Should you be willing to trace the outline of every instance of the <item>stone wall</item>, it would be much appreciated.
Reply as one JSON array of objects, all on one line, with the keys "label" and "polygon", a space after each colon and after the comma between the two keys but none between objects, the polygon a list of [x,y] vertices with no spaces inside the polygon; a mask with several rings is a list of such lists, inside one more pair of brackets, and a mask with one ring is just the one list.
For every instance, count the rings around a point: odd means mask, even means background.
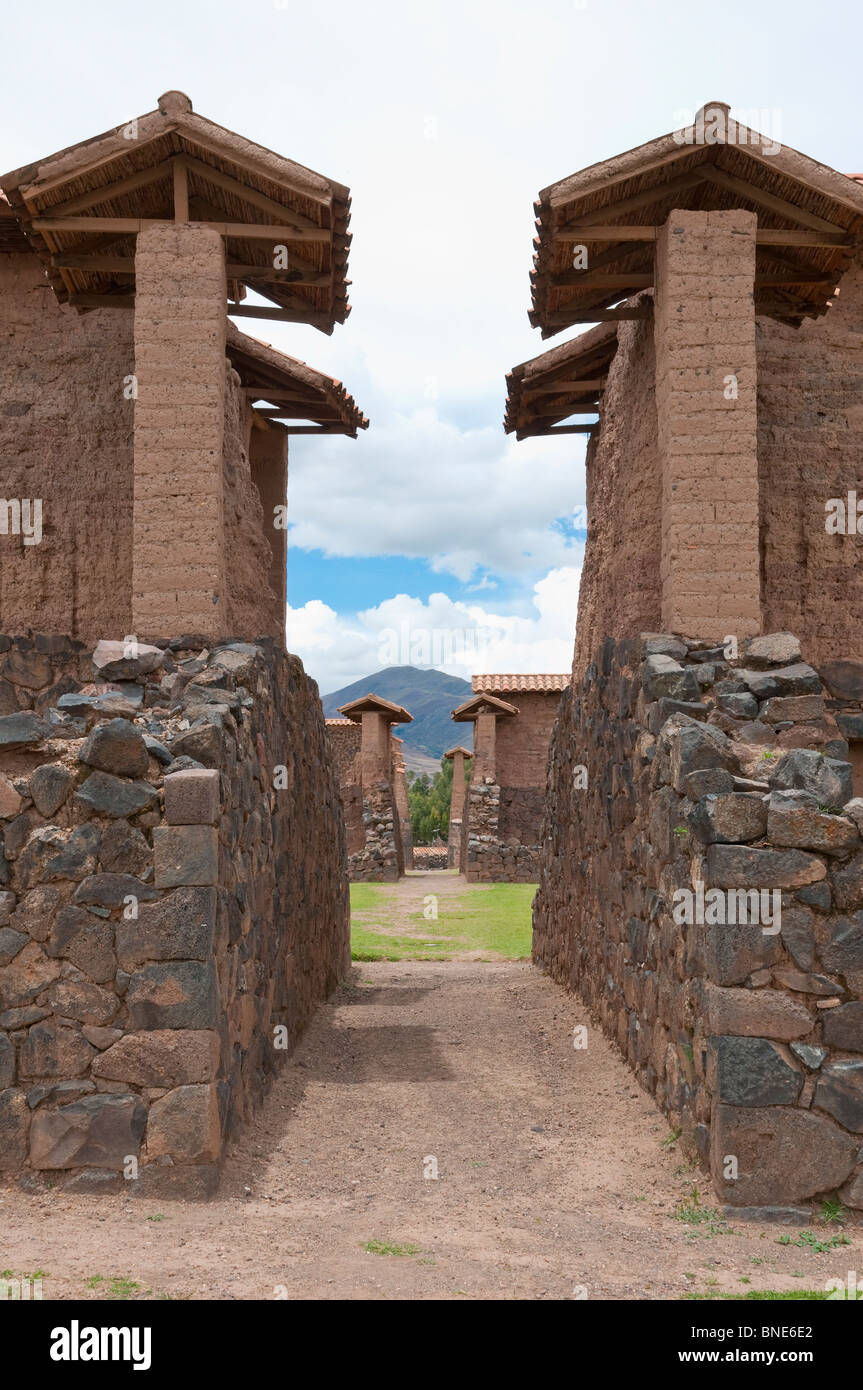
[{"label": "stone wall", "polygon": [[83,645],[66,638],[0,639],[0,694],[19,711],[0,715],[0,881],[0,1171],[28,1183],[50,1182],[83,1192],[127,1188],[131,1193],[198,1196],[213,1192],[226,1139],[246,1120],[284,1056],[295,1047],[315,1005],[329,993],[349,967],[348,904],[343,825],[317,691],[297,659],[271,646],[230,642],[199,653],[185,638],[125,659],[119,644],[99,644],[93,662]]},{"label": "stone wall", "polygon": [[[836,719],[854,717],[825,702],[819,674],[801,662],[797,639],[782,635],[751,639],[740,662],[726,663],[722,649],[669,636],[605,644],[581,681],[565,694],[552,743],[539,889],[534,908],[534,960],[578,993],[711,1174],[717,1193],[732,1206],[794,1205],[836,1190],[851,1207],[863,1207],[863,1172],[859,1160],[863,1117],[863,801],[853,798],[847,744]],[[759,923],[730,923],[733,890],[755,890],[766,913]],[[781,931],[776,931],[774,891],[781,906]]]}]

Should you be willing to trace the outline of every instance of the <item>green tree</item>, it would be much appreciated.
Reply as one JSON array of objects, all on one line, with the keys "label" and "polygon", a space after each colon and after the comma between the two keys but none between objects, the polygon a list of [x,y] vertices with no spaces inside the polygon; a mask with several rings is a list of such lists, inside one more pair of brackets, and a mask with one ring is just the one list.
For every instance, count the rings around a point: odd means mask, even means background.
[{"label": "green tree", "polygon": [[453,768],[453,759],[442,758],[440,769],[431,780],[428,774],[409,775],[408,786],[408,800],[414,845],[428,845],[433,843],[436,831],[445,842],[448,836]]}]

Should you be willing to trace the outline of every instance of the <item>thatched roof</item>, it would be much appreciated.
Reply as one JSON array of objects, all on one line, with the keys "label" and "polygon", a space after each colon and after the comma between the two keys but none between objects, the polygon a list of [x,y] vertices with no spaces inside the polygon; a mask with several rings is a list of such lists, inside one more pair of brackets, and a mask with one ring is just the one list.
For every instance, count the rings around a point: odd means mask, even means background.
[{"label": "thatched roof", "polygon": [[[531,321],[548,338],[571,324],[596,321],[616,303],[653,284],[653,241],[672,211],[745,208],[758,214],[758,245],[756,265],[756,313],[796,322],[825,312],[838,281],[851,262],[863,235],[863,188],[860,183],[734,121],[726,104],[713,102],[701,109],[693,126],[669,134],[561,180],[542,191],[537,202]],[[574,269],[572,249],[579,244],[588,246],[588,269]]]},{"label": "thatched roof", "polygon": [[[244,312],[255,317],[283,317],[312,324],[328,333],[349,314],[346,278],[350,197],[348,188],[252,142],[195,113],[188,96],[172,91],[160,98],[156,110],[0,177],[0,183],[24,232],[46,266],[58,299],[81,308],[96,307],[90,300],[126,296],[134,291],[134,236],[141,222],[175,220],[175,198],[188,201],[187,220],[219,224],[225,237],[229,282],[241,298],[247,285],[273,301],[273,311],[245,307]],[[276,273],[273,247],[287,247],[288,269]],[[243,231],[252,224],[272,230],[272,234]],[[55,225],[56,219],[74,219],[66,229]]]},{"label": "thatched roof", "polygon": [[363,713],[379,713],[385,715],[391,723],[404,723],[413,722],[413,717],[401,706],[377,696],[372,692],[339,708],[339,713],[356,722],[360,721]]},{"label": "thatched roof", "polygon": [[227,326],[227,356],[240,376],[249,400],[272,403],[271,408],[257,412],[273,419],[312,421],[320,427],[314,433],[339,433],[357,437],[357,429],[367,429],[369,422],[340,382],[240,331],[230,321]]},{"label": "thatched roof", "polygon": [[513,716],[520,713],[516,707],[492,695],[478,693],[451,712],[451,718],[457,722],[475,721],[480,713],[492,713],[498,716]]},{"label": "thatched roof", "polygon": [[[602,323],[573,339],[513,368],[507,375],[507,397],[504,424],[505,432],[516,432],[517,438],[562,432],[557,423],[576,412],[599,412],[604,380],[617,348],[617,324]],[[568,429],[587,434],[595,426],[583,423]]]}]

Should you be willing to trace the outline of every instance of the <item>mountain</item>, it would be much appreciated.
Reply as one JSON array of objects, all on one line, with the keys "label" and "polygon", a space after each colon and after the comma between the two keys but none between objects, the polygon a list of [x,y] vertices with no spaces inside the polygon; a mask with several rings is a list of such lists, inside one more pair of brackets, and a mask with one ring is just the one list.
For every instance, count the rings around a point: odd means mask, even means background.
[{"label": "mountain", "polygon": [[405,762],[409,770],[435,772],[445,750],[458,743],[472,747],[472,730],[467,724],[454,724],[449,713],[472,695],[470,682],[435,669],[422,669],[411,666],[397,666],[381,670],[342,689],[321,697],[326,717],[337,716],[339,707],[372,692],[380,697],[401,705],[413,715],[413,723],[395,727],[396,735],[404,739]]}]

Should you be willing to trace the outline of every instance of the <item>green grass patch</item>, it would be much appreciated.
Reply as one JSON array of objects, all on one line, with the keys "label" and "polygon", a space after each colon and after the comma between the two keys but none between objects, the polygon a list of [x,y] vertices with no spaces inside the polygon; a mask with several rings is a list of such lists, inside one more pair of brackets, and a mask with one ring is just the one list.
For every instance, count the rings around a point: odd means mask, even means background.
[{"label": "green grass patch", "polygon": [[851,1241],[848,1236],[836,1234],[828,1238],[820,1238],[813,1232],[804,1230],[799,1233],[796,1239],[787,1234],[779,1237],[777,1243],[788,1246],[792,1245],[811,1249],[817,1253],[824,1253],[843,1245],[850,1245]]},{"label": "green grass patch", "polygon": [[[437,919],[425,917],[420,894],[417,909],[407,915],[406,923],[398,919],[399,902],[394,895],[394,885],[372,884],[351,884],[351,936],[352,958],[357,961],[392,960],[445,960],[465,952],[478,952],[485,959],[523,959],[530,956],[532,939],[532,905],[536,890],[535,884],[470,885],[460,896],[439,896]],[[421,934],[414,936],[405,934],[404,924],[418,928]]]},{"label": "green grass patch", "polygon": [[692,1301],[730,1300],[737,1301],[824,1301],[830,1297],[827,1290],[794,1289],[785,1291],[769,1290],[750,1290],[744,1293],[712,1291],[698,1292],[687,1292],[682,1295],[683,1300]]},{"label": "green grass patch", "polygon": [[420,1253],[418,1246],[411,1243],[402,1245],[394,1243],[375,1240],[371,1240],[364,1243],[362,1247],[367,1253],[383,1256],[393,1256],[400,1257],[416,1255]]}]

